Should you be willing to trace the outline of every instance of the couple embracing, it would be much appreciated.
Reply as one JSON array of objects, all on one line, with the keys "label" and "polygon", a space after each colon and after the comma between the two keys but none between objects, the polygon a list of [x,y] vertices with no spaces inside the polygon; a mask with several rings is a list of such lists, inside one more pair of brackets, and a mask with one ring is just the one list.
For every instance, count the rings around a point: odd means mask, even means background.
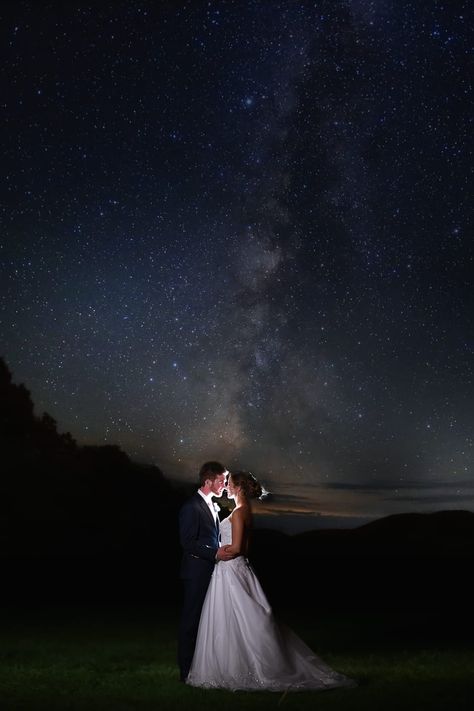
[{"label": "couple embracing", "polygon": [[[247,559],[252,520],[251,499],[262,497],[262,486],[250,472],[229,473],[220,462],[205,462],[199,473],[199,489],[181,508],[179,519],[180,540],[183,550],[181,573],[184,585],[184,599],[178,637],[178,660],[181,680],[193,686],[234,690],[264,690],[275,691],[323,689],[355,685],[354,681],[330,668],[291,630],[277,622],[260,584]],[[212,498],[221,496],[225,488],[236,505],[230,515],[221,522]]]}]

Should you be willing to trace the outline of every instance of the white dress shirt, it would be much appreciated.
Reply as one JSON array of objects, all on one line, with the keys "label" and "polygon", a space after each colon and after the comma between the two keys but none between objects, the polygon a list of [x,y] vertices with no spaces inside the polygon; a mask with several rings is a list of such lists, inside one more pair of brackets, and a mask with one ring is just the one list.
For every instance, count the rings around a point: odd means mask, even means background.
[{"label": "white dress shirt", "polygon": [[204,500],[208,506],[211,512],[215,522],[217,523],[219,519],[218,518],[217,512],[214,507],[214,503],[212,499],[213,494],[212,493],[208,495],[204,495],[202,491],[199,488],[198,492]]}]

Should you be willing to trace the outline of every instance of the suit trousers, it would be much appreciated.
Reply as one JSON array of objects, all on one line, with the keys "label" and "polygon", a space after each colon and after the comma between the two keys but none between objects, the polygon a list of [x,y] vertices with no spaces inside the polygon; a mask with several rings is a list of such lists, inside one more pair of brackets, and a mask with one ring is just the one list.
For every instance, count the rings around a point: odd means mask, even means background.
[{"label": "suit trousers", "polygon": [[185,681],[190,669],[193,657],[199,625],[202,608],[212,574],[212,567],[208,568],[206,566],[197,576],[183,579],[184,597],[182,612],[179,626],[178,639],[178,662],[181,680]]}]

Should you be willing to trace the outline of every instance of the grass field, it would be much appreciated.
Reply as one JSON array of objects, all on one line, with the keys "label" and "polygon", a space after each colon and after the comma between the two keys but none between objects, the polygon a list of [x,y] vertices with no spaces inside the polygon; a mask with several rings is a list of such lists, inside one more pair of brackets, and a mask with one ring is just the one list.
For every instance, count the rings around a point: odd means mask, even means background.
[{"label": "grass field", "polygon": [[474,651],[467,631],[445,624],[440,629],[437,615],[387,612],[367,613],[292,612],[280,615],[325,661],[358,681],[358,688],[315,692],[280,693],[208,691],[194,689],[180,683],[175,662],[177,610],[168,605],[163,607],[79,608],[3,609],[0,637],[0,711],[165,711],[173,709],[259,709],[295,709],[387,711],[402,710],[472,711],[474,707]]}]

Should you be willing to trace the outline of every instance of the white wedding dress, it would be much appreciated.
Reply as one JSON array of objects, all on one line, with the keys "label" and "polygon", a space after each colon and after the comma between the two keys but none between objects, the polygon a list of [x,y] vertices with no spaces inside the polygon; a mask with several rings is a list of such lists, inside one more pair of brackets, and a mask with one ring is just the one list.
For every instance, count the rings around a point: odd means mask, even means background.
[{"label": "white wedding dress", "polygon": [[[187,683],[193,686],[234,690],[265,690],[274,691],[319,690],[356,685],[353,680],[335,671],[326,664],[292,631],[277,622],[258,580],[245,558],[241,556],[232,560],[216,564],[203,607],[194,656]],[[229,517],[220,523],[221,544],[231,543],[231,521]]]}]

